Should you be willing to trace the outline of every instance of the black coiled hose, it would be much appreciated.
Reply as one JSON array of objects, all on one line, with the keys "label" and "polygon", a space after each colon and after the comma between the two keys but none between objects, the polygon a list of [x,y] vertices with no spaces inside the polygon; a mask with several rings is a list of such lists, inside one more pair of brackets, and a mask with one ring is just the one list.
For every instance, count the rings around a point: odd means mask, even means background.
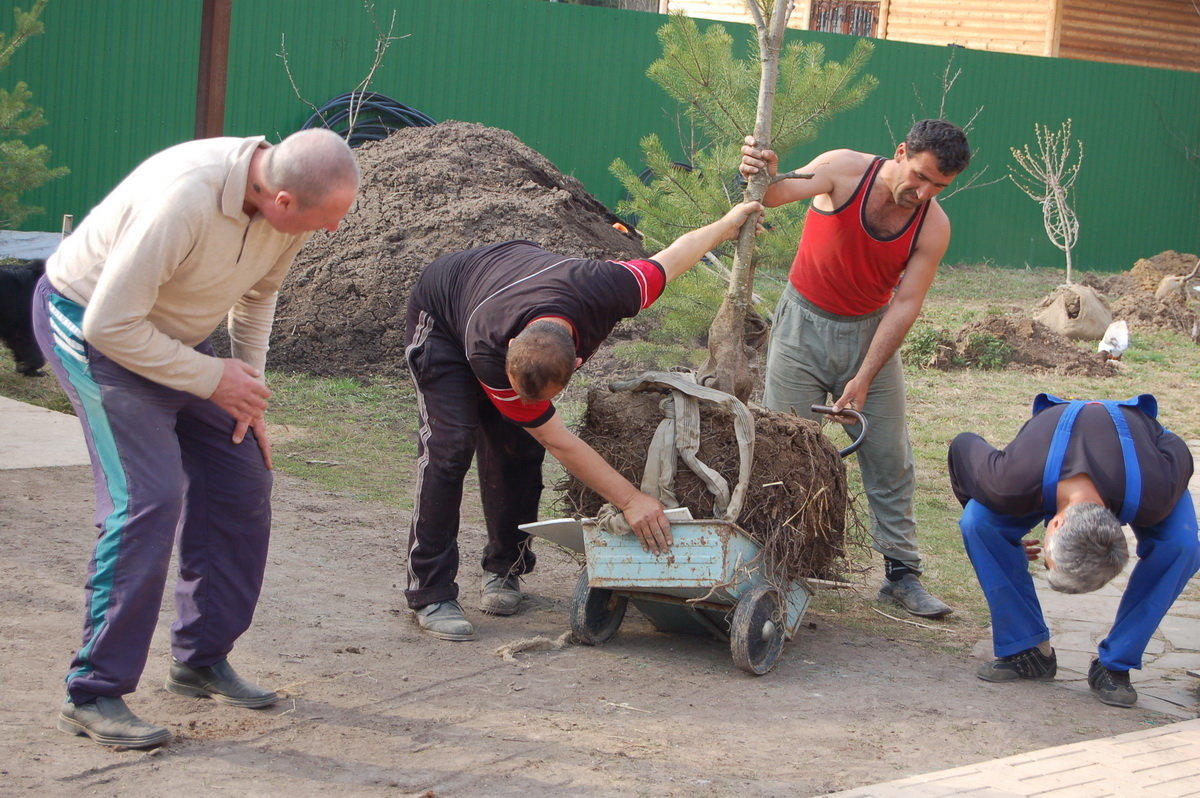
[{"label": "black coiled hose", "polygon": [[[302,129],[325,127],[341,135],[351,147],[356,147],[367,141],[377,141],[385,138],[393,131],[407,127],[433,126],[438,122],[422,112],[375,92],[350,92],[338,96],[325,103],[302,124]],[[352,130],[350,127],[351,112],[357,106],[358,111]]]}]

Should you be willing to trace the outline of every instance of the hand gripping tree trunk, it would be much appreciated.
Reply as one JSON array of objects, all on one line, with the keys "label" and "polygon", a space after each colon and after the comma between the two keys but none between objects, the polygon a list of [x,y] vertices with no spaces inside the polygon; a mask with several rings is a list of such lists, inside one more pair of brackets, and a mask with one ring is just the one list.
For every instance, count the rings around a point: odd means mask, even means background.
[{"label": "hand gripping tree trunk", "polygon": [[[755,232],[758,220],[752,217],[743,225],[738,240],[728,289],[709,332],[709,358],[699,371],[701,383],[732,394],[744,402],[749,399],[757,380],[759,354],[766,341],[766,322],[755,312],[752,302],[754,269],[753,256]],[[754,135],[760,149],[770,149],[771,126],[777,79],[779,72],[779,54],[794,0],[746,0],[758,34],[761,73]],[[765,169],[748,178],[744,200],[761,201],[772,179]]]}]

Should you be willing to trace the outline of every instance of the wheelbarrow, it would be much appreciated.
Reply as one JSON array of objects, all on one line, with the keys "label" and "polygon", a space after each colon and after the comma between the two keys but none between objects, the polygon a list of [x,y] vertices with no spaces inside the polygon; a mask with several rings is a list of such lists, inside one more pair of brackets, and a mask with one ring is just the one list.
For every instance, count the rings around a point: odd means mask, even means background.
[{"label": "wheelbarrow", "polygon": [[[785,641],[795,637],[814,592],[802,577],[783,584],[766,572],[760,548],[732,519],[693,520],[686,509],[668,509],[673,544],[669,551],[659,554],[644,551],[637,536],[612,534],[594,519],[551,521],[522,527],[586,554],[586,567],[580,576],[572,597],[570,613],[572,634],[583,644],[601,645],[617,633],[630,602],[661,632],[709,635],[729,643],[734,664],[755,676],[765,674],[775,666]],[[842,410],[842,414],[853,417],[862,427],[854,443],[839,452],[843,458],[861,446],[868,427],[865,418],[853,410]],[[832,407],[814,405],[812,411],[833,415]],[[572,538],[570,521],[582,539]]]}]

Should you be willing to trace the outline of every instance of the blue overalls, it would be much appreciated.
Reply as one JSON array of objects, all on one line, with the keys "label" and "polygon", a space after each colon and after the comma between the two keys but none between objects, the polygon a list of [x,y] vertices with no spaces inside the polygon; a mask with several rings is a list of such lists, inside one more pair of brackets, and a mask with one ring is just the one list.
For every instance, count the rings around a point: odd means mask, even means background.
[{"label": "blue overalls", "polygon": [[[1141,474],[1131,434],[1119,406],[1135,407],[1155,419],[1158,405],[1153,396],[1142,395],[1125,401],[1102,401],[1117,427],[1125,465],[1126,487],[1118,518],[1123,524],[1130,524],[1137,541],[1137,561],[1121,600],[1113,626],[1099,647],[1100,663],[1110,670],[1141,669],[1144,648],[1168,610],[1200,566],[1200,543],[1197,538],[1197,519],[1189,491],[1185,491],[1168,516],[1153,526],[1131,525],[1140,503]],[[1034,400],[1033,416],[1052,405],[1068,404],[1054,431],[1043,476],[1044,511],[1017,518],[995,512],[975,500],[968,501],[960,521],[964,542],[991,611],[995,657],[1007,657],[1033,647],[1050,638],[1035,591],[1022,540],[1034,526],[1056,515],[1057,487],[1070,434],[1077,415],[1088,402],[1066,400],[1040,393]]]}]

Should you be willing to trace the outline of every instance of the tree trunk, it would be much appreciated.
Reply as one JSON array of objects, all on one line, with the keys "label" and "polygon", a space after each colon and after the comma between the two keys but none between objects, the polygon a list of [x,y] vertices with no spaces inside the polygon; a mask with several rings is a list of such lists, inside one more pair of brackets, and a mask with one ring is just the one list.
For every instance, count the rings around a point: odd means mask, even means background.
[{"label": "tree trunk", "polygon": [[[767,324],[754,310],[752,302],[754,269],[753,252],[757,218],[751,218],[742,227],[737,245],[728,289],[709,331],[709,357],[700,370],[701,383],[732,394],[743,401],[748,400],[757,382],[760,353],[766,342]],[[760,149],[770,149],[772,115],[779,67],[779,53],[793,6],[793,0],[775,0],[769,19],[764,18],[756,0],[746,0],[758,33],[761,73],[754,136]],[[744,195],[746,201],[761,201],[772,179],[764,169],[748,179]]]}]

